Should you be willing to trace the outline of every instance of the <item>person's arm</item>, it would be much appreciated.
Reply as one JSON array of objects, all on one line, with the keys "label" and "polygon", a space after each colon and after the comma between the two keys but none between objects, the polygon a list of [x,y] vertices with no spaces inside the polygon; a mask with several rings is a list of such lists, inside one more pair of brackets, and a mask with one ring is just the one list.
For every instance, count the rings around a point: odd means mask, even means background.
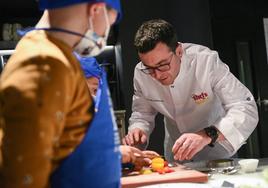
[{"label": "person's arm", "polygon": [[212,62],[210,78],[212,86],[214,91],[221,101],[226,113],[225,116],[219,119],[213,125],[217,128],[220,133],[220,136],[217,142],[221,144],[233,155],[245,142],[253,131],[257,125],[258,121],[258,113],[256,103],[250,91],[230,72],[228,66],[221,61],[217,53],[215,53],[211,59]]},{"label": "person's arm", "polygon": [[151,160],[156,157],[157,157],[161,156],[157,153],[153,151],[148,150],[142,151],[137,148],[130,146],[122,145],[120,146],[120,150],[122,157],[122,165],[124,169],[124,166],[129,167],[134,167],[134,170],[138,170],[142,169],[143,166],[148,166],[151,164]]},{"label": "person's arm", "polygon": [[[240,81],[231,74],[228,68],[219,58],[217,52],[210,52],[212,55],[206,57],[206,62],[203,63],[202,69],[208,72],[210,82],[211,80],[212,89],[219,98],[226,112],[225,116],[220,118],[210,126],[214,126],[218,132],[218,137],[216,142],[222,145],[228,151],[231,157],[235,153],[246,140],[255,128],[258,121],[258,116],[256,104],[252,95],[246,87],[240,83]],[[201,130],[195,133],[185,133],[177,139],[172,149],[175,160],[188,160],[195,156],[200,151],[206,146],[211,143],[211,138],[206,134],[205,130]]]},{"label": "person's arm", "polygon": [[[157,112],[148,102],[144,97],[141,90],[140,84],[142,84],[142,79],[140,74],[144,74],[135,69],[134,80],[134,92],[132,104],[132,112],[131,116],[129,120],[129,125],[128,132],[130,133],[134,131],[139,129],[140,130],[146,135],[146,141],[141,143],[146,144],[147,141],[148,143],[148,139],[155,126],[155,117],[157,113]],[[130,136],[131,138],[129,139],[137,140],[138,135],[132,135]],[[150,90],[150,86],[145,86],[149,88]]]},{"label": "person's arm", "polygon": [[63,64],[53,60],[46,59],[46,62],[39,59],[31,59],[30,61],[22,63],[20,67],[13,68],[14,70],[7,69],[1,79],[1,106],[2,110],[1,117],[5,121],[3,130],[4,136],[2,145],[3,159],[3,166],[0,173],[3,177],[3,187],[14,188],[26,187],[29,188],[44,187],[48,186],[52,168],[53,147],[54,143],[59,137],[64,125],[66,111],[66,107],[69,103],[66,97],[71,80],[69,70]]},{"label": "person's arm", "polygon": [[[2,145],[3,131],[1,125],[2,125],[0,122],[0,181],[1,183],[3,181],[2,178],[1,172],[2,166],[2,153],[1,149]],[[0,186],[1,187],[2,187],[1,184],[0,182]]]}]

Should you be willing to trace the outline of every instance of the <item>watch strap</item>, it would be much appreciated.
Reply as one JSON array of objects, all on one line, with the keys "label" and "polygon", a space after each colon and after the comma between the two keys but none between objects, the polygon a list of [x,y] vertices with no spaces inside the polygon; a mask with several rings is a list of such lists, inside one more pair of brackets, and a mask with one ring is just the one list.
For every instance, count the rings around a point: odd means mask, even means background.
[{"label": "watch strap", "polygon": [[216,127],[212,126],[208,127],[207,127],[204,129],[207,136],[209,136],[211,139],[211,141],[208,145],[208,146],[213,147],[214,147],[214,145],[218,138],[218,131]]}]

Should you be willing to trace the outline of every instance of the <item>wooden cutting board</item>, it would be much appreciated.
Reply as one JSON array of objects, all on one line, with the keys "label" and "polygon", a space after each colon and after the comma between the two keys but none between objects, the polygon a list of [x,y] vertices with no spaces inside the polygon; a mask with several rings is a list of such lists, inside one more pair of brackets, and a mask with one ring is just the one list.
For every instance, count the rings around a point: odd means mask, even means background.
[{"label": "wooden cutting board", "polygon": [[195,170],[189,169],[181,165],[171,168],[175,170],[175,172],[163,174],[158,174],[160,173],[155,172],[151,174],[144,174],[144,175],[136,173],[130,173],[122,176],[121,180],[122,188],[132,188],[140,186],[151,185],[151,184],[168,183],[185,182],[198,183],[207,182],[208,180],[208,175]]}]

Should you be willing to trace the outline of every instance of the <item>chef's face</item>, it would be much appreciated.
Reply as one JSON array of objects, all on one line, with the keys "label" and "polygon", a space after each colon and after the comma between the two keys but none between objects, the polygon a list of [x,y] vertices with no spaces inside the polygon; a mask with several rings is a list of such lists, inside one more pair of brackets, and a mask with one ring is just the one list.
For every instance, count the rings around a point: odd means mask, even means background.
[{"label": "chef's face", "polygon": [[175,52],[171,51],[171,50],[166,44],[159,42],[155,47],[154,49],[146,53],[139,53],[139,56],[143,64],[143,68],[141,68],[145,70],[142,72],[145,72],[149,74],[154,78],[164,85],[169,85],[173,83],[179,72],[182,53],[182,48],[180,44],[178,46],[175,51]]},{"label": "chef's face", "polygon": [[97,91],[99,83],[99,79],[95,77],[91,77],[87,78],[87,83],[90,93],[92,96],[96,96]]},{"label": "chef's face", "polygon": [[[92,29],[100,36],[105,36],[105,33],[107,28],[107,24],[109,24],[109,26],[111,26],[115,23],[117,16],[117,11],[114,9],[107,6],[103,3],[96,3],[90,6],[89,12],[90,18],[91,20],[92,18],[92,25],[88,27],[94,27],[90,29]],[[105,13],[105,8],[107,12]],[[108,20],[105,19],[109,18],[108,19]],[[106,14],[107,13],[107,16]]]}]

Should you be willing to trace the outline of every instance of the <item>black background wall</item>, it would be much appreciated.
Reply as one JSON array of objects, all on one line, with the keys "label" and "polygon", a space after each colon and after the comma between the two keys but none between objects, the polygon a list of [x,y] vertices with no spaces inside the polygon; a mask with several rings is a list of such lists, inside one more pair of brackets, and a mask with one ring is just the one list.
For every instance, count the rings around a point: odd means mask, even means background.
[{"label": "black background wall", "polygon": [[228,64],[232,73],[237,77],[250,89],[254,96],[259,110],[259,122],[257,127],[244,146],[240,150],[238,154],[241,157],[268,157],[268,147],[267,136],[268,130],[267,126],[268,120],[268,110],[267,106],[268,90],[267,83],[268,79],[267,75],[268,69],[266,49],[265,44],[263,18],[268,16],[268,1],[262,0],[241,0],[233,1],[229,0],[221,1],[216,1],[210,0],[210,6],[213,44],[213,48],[218,51],[222,60]]}]

